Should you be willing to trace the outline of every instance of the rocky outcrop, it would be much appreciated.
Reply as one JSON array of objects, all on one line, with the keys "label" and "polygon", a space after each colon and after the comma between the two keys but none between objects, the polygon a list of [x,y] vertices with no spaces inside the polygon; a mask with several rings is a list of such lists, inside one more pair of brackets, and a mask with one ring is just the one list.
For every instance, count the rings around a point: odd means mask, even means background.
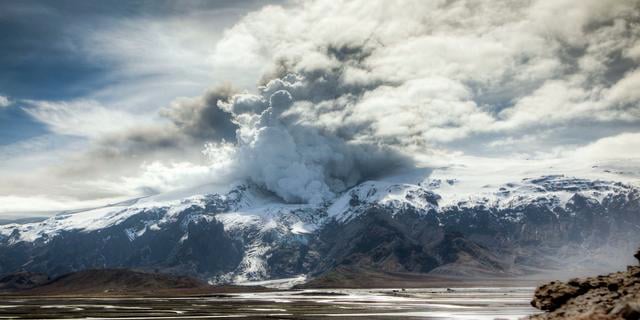
[{"label": "rocky outcrop", "polygon": [[[573,279],[567,282],[554,281],[538,287],[531,303],[534,307],[547,312],[530,317],[530,320],[554,320],[569,319],[592,320],[640,320],[640,266],[629,266],[626,271],[614,273],[608,275],[578,279]],[[640,260],[640,249],[634,256]]]}]

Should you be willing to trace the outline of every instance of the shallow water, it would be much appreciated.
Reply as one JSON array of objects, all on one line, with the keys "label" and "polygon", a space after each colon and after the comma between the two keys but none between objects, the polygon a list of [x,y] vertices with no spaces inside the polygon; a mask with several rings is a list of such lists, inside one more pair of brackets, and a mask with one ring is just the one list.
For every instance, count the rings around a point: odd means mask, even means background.
[{"label": "shallow water", "polygon": [[536,312],[529,304],[534,288],[485,288],[421,289],[393,290],[389,289],[363,289],[315,290],[244,293],[205,297],[159,298],[41,298],[1,299],[0,304],[0,318],[39,319],[198,319],[233,318],[256,319],[318,319],[323,318],[346,319],[464,319],[473,320],[496,319],[518,319]]}]

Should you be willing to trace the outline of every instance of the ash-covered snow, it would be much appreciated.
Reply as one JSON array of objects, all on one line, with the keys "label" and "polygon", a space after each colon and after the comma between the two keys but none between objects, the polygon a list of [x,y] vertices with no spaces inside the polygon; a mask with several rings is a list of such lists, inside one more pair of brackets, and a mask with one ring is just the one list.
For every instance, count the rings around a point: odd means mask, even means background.
[{"label": "ash-covered snow", "polygon": [[557,207],[564,208],[570,203],[576,194],[593,201],[601,203],[605,197],[629,192],[637,188],[632,185],[616,182],[569,177],[562,175],[548,175],[535,178],[525,178],[520,181],[507,183],[496,188],[485,186],[473,192],[464,192],[460,193],[452,192],[456,188],[454,184],[444,187],[440,179],[429,179],[424,183],[428,189],[438,194],[443,195],[440,204],[441,208],[455,207],[470,208],[481,206],[494,208],[500,210],[521,208],[531,204],[536,204],[546,206],[551,209]]},{"label": "ash-covered snow", "polygon": [[[218,206],[228,210],[215,214],[215,219],[223,223],[226,231],[239,233],[246,232],[265,232],[276,230],[282,234],[310,234],[330,218],[343,222],[354,218],[370,205],[376,205],[400,209],[410,207],[418,212],[441,211],[451,207],[471,208],[481,206],[499,209],[512,209],[535,203],[551,207],[564,207],[571,202],[574,195],[578,194],[592,201],[602,202],[606,197],[631,191],[635,188],[632,184],[570,177],[563,175],[550,175],[533,178],[524,178],[519,181],[505,183],[497,186],[490,184],[478,186],[478,176],[448,177],[437,171],[417,184],[397,183],[390,179],[379,181],[366,181],[350,189],[332,201],[317,205],[301,204],[287,204],[255,187],[244,185],[236,186],[225,194],[208,194],[194,195],[180,199],[163,195],[132,201],[126,205],[116,205],[73,213],[60,214],[44,221],[26,224],[11,224],[0,226],[0,235],[6,237],[14,236],[12,242],[52,239],[59,232],[72,230],[88,232],[118,224],[135,215],[150,210],[162,209],[163,214],[159,219],[146,222],[144,228],[127,230],[131,239],[138,237],[148,230],[160,230],[164,224],[172,222],[178,214],[191,207]],[[213,219],[208,216],[204,219]]]},{"label": "ash-covered snow", "polygon": [[363,209],[373,204],[384,206],[389,206],[399,208],[409,206],[423,212],[428,212],[429,210],[436,209],[438,205],[439,196],[417,185],[407,184],[400,184],[383,181],[367,181],[353,188],[336,199],[333,203],[327,210],[329,216],[339,221],[346,221],[351,219],[361,213]]},{"label": "ash-covered snow", "polygon": [[[203,208],[207,205],[215,205],[216,202],[222,205],[239,208],[253,204],[252,199],[239,199],[237,195],[239,187],[235,187],[225,195],[211,194],[195,194],[186,195],[196,190],[182,191],[129,201],[99,208],[67,213],[62,213],[41,222],[28,224],[10,224],[0,227],[0,234],[7,237],[16,232],[20,235],[12,241],[34,241],[40,239],[50,239],[62,231],[73,231],[88,232],[106,228],[123,222],[129,218],[142,213],[152,211],[160,211],[165,214],[156,221],[150,221],[142,230],[130,230],[130,238],[132,239],[142,234],[146,228],[158,230],[161,225],[172,221],[178,214],[191,207],[198,207]],[[252,197],[248,194],[246,198]]]},{"label": "ash-covered snow", "polygon": [[260,205],[235,212],[222,213],[215,216],[217,220],[223,223],[225,230],[245,244],[244,256],[238,268],[231,274],[225,277],[236,283],[261,280],[269,278],[266,257],[274,244],[295,240],[297,236],[313,233],[325,220],[326,215],[323,211],[324,207],[309,205],[297,205],[278,203],[264,203]]}]

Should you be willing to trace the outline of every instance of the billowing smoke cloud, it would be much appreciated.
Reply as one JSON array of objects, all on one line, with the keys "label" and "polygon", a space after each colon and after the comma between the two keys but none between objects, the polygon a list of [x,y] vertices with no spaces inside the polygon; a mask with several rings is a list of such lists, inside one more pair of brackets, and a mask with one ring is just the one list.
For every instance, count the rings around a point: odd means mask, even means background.
[{"label": "billowing smoke cloud", "polygon": [[310,114],[316,105],[313,101],[321,98],[310,86],[314,84],[299,75],[289,74],[284,77],[272,80],[260,88],[260,94],[254,95],[246,93],[231,97],[228,102],[220,102],[220,107],[233,114],[233,122],[239,126],[236,144],[225,143],[209,144],[205,151],[211,158],[214,163],[227,163],[219,169],[235,178],[245,178],[273,192],[286,201],[291,202],[319,203],[330,198],[361,181],[387,174],[397,169],[411,165],[411,160],[392,147],[376,144],[359,142],[339,135],[337,128],[319,127],[310,119],[301,118],[301,114]]},{"label": "billowing smoke cloud", "polygon": [[225,87],[221,87],[216,90],[210,92],[202,98],[190,99],[182,99],[173,103],[171,107],[161,112],[161,114],[169,118],[180,131],[189,136],[198,139],[218,141],[223,140],[231,141],[235,140],[235,133],[238,127],[231,121],[232,115],[218,106],[218,103],[227,99],[232,93],[232,89]]},{"label": "billowing smoke cloud", "polygon": [[[125,176],[124,183],[108,183],[109,193],[121,189],[134,189],[141,193],[153,193],[200,184],[211,183],[222,185],[243,181],[252,182],[274,193],[287,202],[300,203],[319,203],[362,181],[386,175],[396,170],[414,165],[412,160],[392,144],[372,139],[360,140],[358,136],[370,129],[367,122],[349,126],[336,119],[335,125],[324,124],[319,118],[328,117],[337,110],[341,111],[357,100],[355,92],[362,89],[344,87],[337,81],[339,72],[329,70],[325,73],[303,74],[288,73],[283,69],[282,74],[260,86],[257,93],[236,93],[226,85],[210,91],[201,97],[177,99],[168,107],[161,110],[160,115],[165,119],[164,124],[136,126],[122,132],[99,136],[92,151],[74,167],[65,169],[64,175],[82,177],[100,172],[103,180],[106,175]],[[143,167],[143,173],[137,177],[131,168]],[[204,144],[206,159],[201,159]],[[108,169],[112,165],[123,169]]]}]

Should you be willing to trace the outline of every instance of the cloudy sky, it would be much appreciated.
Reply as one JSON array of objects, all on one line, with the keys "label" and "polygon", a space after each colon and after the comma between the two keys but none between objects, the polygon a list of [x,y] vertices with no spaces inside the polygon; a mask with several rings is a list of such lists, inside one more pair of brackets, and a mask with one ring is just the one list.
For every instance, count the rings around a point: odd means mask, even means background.
[{"label": "cloudy sky", "polygon": [[601,163],[636,164],[640,155],[640,0],[479,1],[471,0],[421,1],[229,1],[38,1],[0,1],[0,201],[0,217],[40,215],[66,209],[84,208],[151,194],[207,184],[225,185],[247,180],[267,188],[287,202],[321,202],[359,182],[413,167],[444,168],[457,165],[499,168],[507,164],[524,167],[548,163]]}]

